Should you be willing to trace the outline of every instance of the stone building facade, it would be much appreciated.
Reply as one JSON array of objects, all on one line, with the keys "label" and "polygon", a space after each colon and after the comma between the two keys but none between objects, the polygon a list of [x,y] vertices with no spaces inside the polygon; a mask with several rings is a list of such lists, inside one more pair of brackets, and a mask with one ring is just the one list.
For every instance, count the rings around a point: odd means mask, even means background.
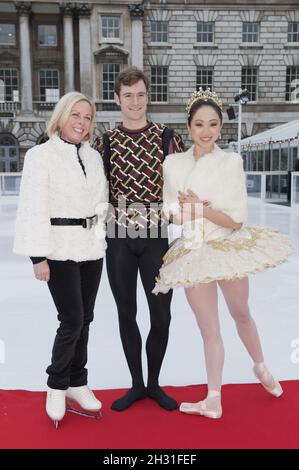
[{"label": "stone building facade", "polygon": [[[92,97],[97,105],[97,134],[120,121],[120,114],[113,100],[113,82],[118,72],[128,65],[135,65],[146,70],[151,80],[149,118],[176,127],[187,139],[185,104],[191,93],[199,86],[209,86],[222,97],[225,108],[234,103],[234,97],[242,86],[247,88],[251,96],[250,102],[243,109],[243,136],[248,136],[279,124],[298,118],[299,104],[299,0],[263,0],[259,2],[244,0],[184,0],[136,0],[99,0],[84,2],[66,2],[46,0],[8,1],[0,1],[0,172],[20,171],[25,151],[43,139],[47,120],[57,100],[66,92],[76,89]],[[237,121],[229,121],[225,113],[221,145],[237,139]]]}]

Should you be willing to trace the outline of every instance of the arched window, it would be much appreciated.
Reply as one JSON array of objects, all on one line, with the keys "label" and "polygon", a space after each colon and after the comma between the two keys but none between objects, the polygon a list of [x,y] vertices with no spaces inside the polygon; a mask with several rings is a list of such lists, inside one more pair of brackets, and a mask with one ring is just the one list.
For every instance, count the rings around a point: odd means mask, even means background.
[{"label": "arched window", "polygon": [[19,149],[18,144],[15,138],[11,135],[4,134],[0,134],[0,172],[19,172]]},{"label": "arched window", "polygon": [[42,144],[49,140],[49,138],[46,133],[43,134],[38,137],[36,144],[37,142],[38,146],[40,144]]}]

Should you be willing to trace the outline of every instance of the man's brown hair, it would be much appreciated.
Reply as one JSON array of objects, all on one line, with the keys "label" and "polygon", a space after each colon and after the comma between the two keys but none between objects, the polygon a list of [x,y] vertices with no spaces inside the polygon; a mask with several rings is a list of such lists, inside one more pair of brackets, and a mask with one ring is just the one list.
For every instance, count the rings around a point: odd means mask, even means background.
[{"label": "man's brown hair", "polygon": [[133,85],[141,80],[144,82],[146,89],[147,93],[149,90],[149,80],[146,74],[141,70],[136,67],[129,67],[124,70],[118,74],[115,81],[114,90],[118,97],[119,95],[120,97],[120,92],[122,84],[123,85],[127,86],[131,86]]}]

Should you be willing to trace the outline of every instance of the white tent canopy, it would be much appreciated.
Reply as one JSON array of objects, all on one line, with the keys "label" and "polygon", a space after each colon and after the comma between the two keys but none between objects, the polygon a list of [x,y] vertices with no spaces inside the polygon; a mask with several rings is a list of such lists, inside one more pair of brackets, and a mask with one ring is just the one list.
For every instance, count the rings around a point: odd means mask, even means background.
[{"label": "white tent canopy", "polygon": [[266,144],[270,142],[280,142],[294,140],[299,139],[299,119],[298,119],[273,128],[267,130],[258,134],[251,136],[241,140],[241,146],[246,145]]}]

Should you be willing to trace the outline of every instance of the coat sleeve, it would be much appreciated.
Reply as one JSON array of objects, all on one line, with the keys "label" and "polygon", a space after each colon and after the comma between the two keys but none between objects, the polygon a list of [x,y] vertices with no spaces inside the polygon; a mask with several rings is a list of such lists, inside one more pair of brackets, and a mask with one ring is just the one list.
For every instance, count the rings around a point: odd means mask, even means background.
[{"label": "coat sleeve", "polygon": [[247,218],[247,201],[246,176],[243,167],[243,160],[241,156],[237,154],[230,155],[230,161],[228,165],[226,174],[221,176],[225,185],[223,193],[224,193],[222,212],[230,216],[235,223],[244,223]]},{"label": "coat sleeve", "polygon": [[163,164],[163,211],[168,220],[171,214],[175,215],[179,212],[178,191],[173,182],[173,178],[171,178],[171,174],[174,169],[172,166],[171,159],[174,155],[170,155],[166,157],[166,158]]},{"label": "coat sleeve", "polygon": [[16,220],[14,246],[13,251],[17,254],[38,257],[47,257],[53,250],[53,241],[51,235],[49,200],[49,180],[47,160],[45,156],[40,152],[38,145],[28,151],[25,158],[20,188],[19,201]]}]

